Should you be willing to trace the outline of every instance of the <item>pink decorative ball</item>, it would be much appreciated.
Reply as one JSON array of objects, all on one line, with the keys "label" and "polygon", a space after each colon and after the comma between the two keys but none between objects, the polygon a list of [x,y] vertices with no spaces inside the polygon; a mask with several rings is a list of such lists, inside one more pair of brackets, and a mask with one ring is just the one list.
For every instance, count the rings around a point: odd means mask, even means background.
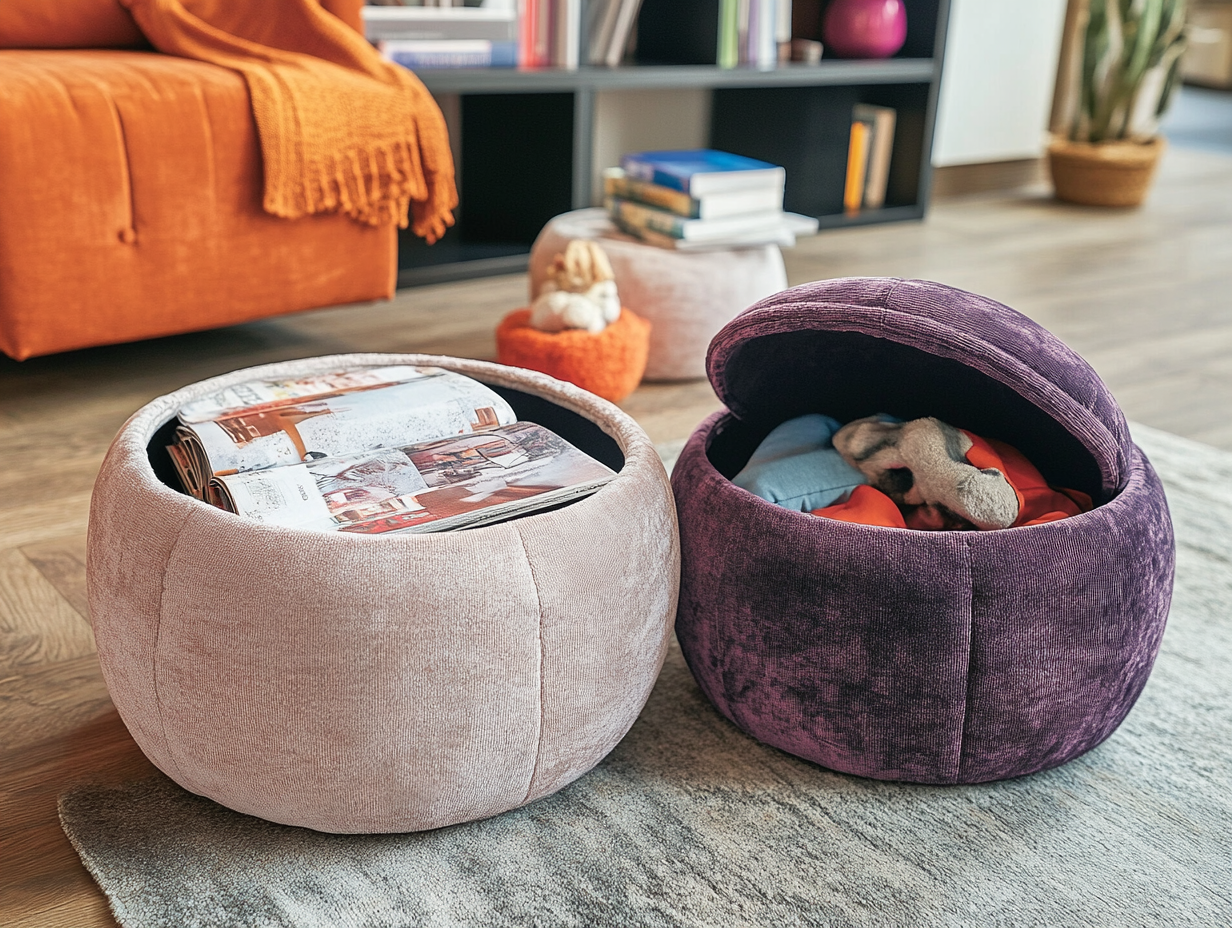
[{"label": "pink decorative ball", "polygon": [[905,43],[907,26],[905,8],[902,0],[833,0],[826,9],[823,24],[823,39],[830,50],[842,58],[886,58],[898,51]]}]

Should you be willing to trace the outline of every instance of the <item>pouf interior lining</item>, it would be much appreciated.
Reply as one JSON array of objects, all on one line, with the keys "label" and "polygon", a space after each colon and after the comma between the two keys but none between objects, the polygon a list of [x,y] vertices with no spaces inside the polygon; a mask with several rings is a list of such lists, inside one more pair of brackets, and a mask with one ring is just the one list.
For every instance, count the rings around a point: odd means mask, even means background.
[{"label": "pouf interior lining", "polygon": [[742,417],[729,419],[713,436],[706,453],[717,470],[729,479],[739,472],[762,439],[783,420],[818,411],[844,422],[883,411],[907,420],[931,415],[987,438],[1003,440],[1021,451],[1052,484],[1088,492],[1097,503],[1107,502],[1099,466],[1089,450],[1061,424],[1004,383],[958,361],[934,355],[911,346],[855,332],[803,330],[751,338],[739,347],[739,363],[727,363],[727,394],[742,398]]},{"label": "pouf interior lining", "polygon": [[[487,384],[497,393],[509,402],[519,419],[534,422],[544,426],[618,473],[624,467],[625,459],[618,442],[593,421],[540,396],[500,385]],[[160,482],[180,492],[187,492],[183,489],[166,447],[173,442],[177,421],[173,416],[156,430],[147,446],[147,454],[154,473]]]}]

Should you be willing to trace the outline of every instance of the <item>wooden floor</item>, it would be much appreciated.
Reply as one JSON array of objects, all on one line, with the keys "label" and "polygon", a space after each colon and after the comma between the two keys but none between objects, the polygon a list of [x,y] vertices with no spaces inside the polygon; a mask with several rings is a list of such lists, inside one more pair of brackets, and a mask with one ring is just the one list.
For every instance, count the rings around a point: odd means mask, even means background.
[{"label": "wooden floor", "polygon": [[[106,695],[93,653],[84,588],[85,529],[91,484],[110,439],[128,415],[152,397],[209,375],[272,360],[348,351],[417,351],[479,357],[494,356],[493,327],[501,314],[523,301],[525,278],[505,277],[402,292],[393,303],[312,313],[219,331],[16,363],[0,358],[0,925],[11,928],[113,925],[107,906],[58,827],[55,797],[69,784],[83,778],[122,780],[152,770],[127,734]],[[826,233],[787,253],[791,283],[853,274],[928,277],[991,296],[1028,313],[1088,358],[1108,382],[1132,419],[1232,450],[1232,157],[1172,150],[1148,205],[1140,211],[1108,212],[1059,205],[1041,191],[940,202],[925,223]],[[706,382],[643,386],[624,404],[657,442],[682,438],[718,403]]]}]

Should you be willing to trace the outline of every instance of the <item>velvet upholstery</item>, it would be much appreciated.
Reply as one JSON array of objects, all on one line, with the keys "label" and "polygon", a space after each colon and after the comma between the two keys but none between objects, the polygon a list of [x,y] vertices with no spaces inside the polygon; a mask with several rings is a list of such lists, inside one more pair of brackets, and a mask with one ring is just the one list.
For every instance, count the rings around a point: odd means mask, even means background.
[{"label": "velvet upholstery", "polygon": [[[90,610],[104,678],[122,718],[147,757],[184,787],[247,814],[331,832],[393,832],[427,829],[496,814],[552,793],[589,770],[623,737],[646,701],[664,659],[677,597],[679,558],[674,509],[664,467],[643,431],[615,406],[545,375],[481,362],[426,356],[354,355],[283,363],[229,374],[157,399],[135,414],[121,430],[103,463],[92,500],[88,549]],[[437,364],[479,378],[504,394],[521,417],[541,422],[619,471],[616,479],[592,496],[552,511],[462,532],[378,537],[272,528],[217,510],[166,485],[165,437],[174,412],[186,401],[254,376],[291,376],[355,364]]]},{"label": "velvet upholstery", "polygon": [[[1145,684],[1159,647],[1171,597],[1174,561],[1172,529],[1162,489],[1151,465],[1131,441],[1120,409],[1091,367],[1041,327],[994,301],[930,282],[848,278],[797,287],[752,306],[716,335],[707,358],[712,383],[731,410],[713,414],[692,434],[672,475],[681,526],[682,582],[676,634],[700,687],[725,716],[758,739],[838,771],[872,777],[932,783],[977,782],[1015,776],[1059,765],[1105,740],[1127,714]],[[845,420],[880,411],[906,418],[928,415],[1017,446],[1053,483],[1087,491],[1101,504],[1090,512],[1050,524],[984,532],[923,532],[837,522],[775,507],[730,483],[761,438],[781,421],[812,411]]]}]

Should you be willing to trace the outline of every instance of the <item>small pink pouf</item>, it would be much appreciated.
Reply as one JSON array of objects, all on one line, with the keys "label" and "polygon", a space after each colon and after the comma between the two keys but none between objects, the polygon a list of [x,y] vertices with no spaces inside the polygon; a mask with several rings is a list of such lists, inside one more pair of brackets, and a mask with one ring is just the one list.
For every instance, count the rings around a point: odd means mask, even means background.
[{"label": "small pink pouf", "polygon": [[705,358],[710,341],[725,324],[750,304],[788,287],[785,267],[778,245],[766,245],[697,252],[680,252],[646,244],[617,231],[601,208],[589,208],[558,215],[546,225],[532,247],[529,266],[531,302],[538,296],[555,255],[564,251],[569,241],[579,239],[597,240],[611,262],[622,305],[651,323],[649,354],[644,379],[661,381],[696,379],[706,377]]},{"label": "small pink pouf", "polygon": [[[663,663],[678,596],[679,554],[673,501],[663,465],[642,428],[610,402],[542,374],[483,362],[418,355],[346,355],[281,363],[228,374],[156,399],[136,413],[119,432],[101,468],[92,499],[88,547],[89,603],[103,676],[120,715],[149,760],[183,787],[241,812],[286,824],[344,833],[416,831],[488,817],[552,794],[589,770],[619,742],[642,709]],[[209,506],[165,484],[167,436],[183,403],[256,377],[293,377],[347,367],[390,364],[438,365],[482,380],[507,398],[520,418],[540,422],[618,471],[618,476],[594,495],[554,510],[467,531],[379,536],[303,531],[262,525]]]}]

